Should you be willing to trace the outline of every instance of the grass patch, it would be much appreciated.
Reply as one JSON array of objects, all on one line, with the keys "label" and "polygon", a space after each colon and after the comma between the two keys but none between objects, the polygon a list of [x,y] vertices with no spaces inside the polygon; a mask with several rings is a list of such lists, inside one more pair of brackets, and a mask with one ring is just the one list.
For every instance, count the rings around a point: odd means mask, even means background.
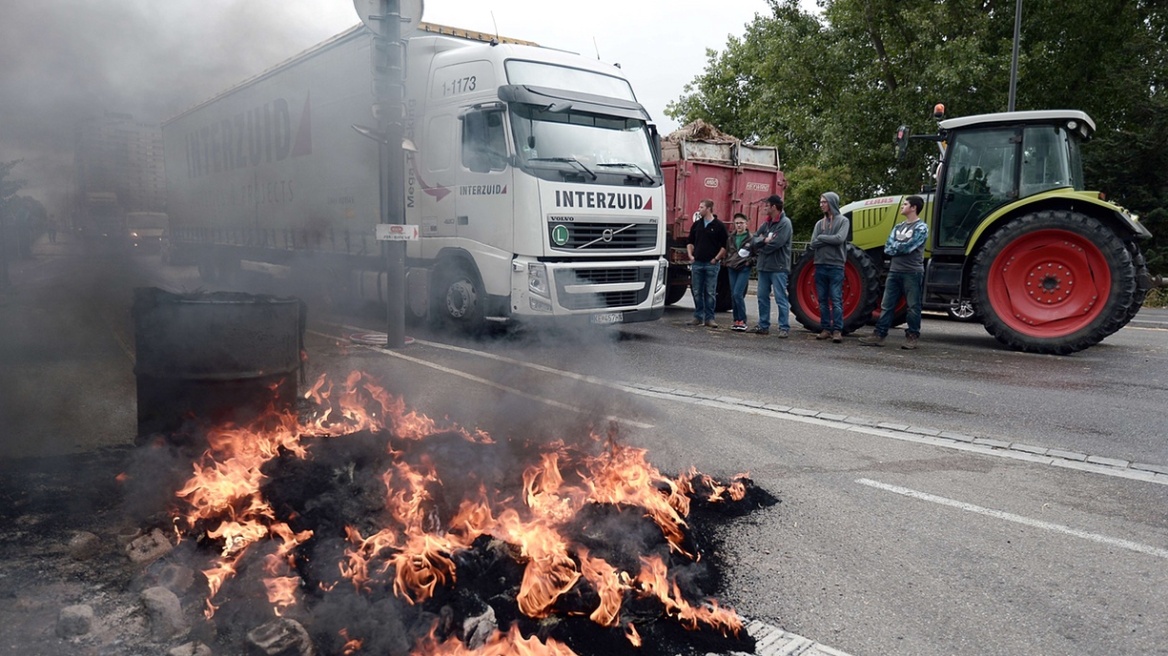
[{"label": "grass patch", "polygon": [[1161,308],[1168,307],[1168,288],[1162,287],[1157,287],[1150,290],[1147,295],[1143,307]]}]

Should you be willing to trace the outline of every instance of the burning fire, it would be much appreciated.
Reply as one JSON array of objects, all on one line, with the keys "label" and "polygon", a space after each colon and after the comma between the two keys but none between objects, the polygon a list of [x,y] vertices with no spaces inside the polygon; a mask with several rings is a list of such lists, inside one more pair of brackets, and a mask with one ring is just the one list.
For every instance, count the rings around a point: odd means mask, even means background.
[{"label": "burning fire", "polygon": [[[730,504],[748,495],[745,474],[724,485],[693,469],[672,479],[650,465],[645,450],[619,444],[615,429],[573,445],[558,441],[528,451],[494,441],[487,433],[444,425],[412,410],[366,375],[356,371],[338,388],[323,376],[305,394],[319,409],[309,418],[271,412],[249,427],[218,427],[209,432],[206,451],[193,464],[191,478],[176,492],[180,503],[173,522],[182,537],[213,545],[219,554],[203,572],[208,584],[204,615],[209,619],[240,592],[224,594],[243,570],[257,572],[273,616],[310,616],[308,606],[343,590],[371,600],[392,597],[402,608],[423,610],[440,598],[449,598],[472,559],[486,552],[507,554],[506,562],[523,571],[510,595],[517,619],[541,620],[551,617],[583,616],[639,648],[644,641],[626,604],[657,604],[659,616],[692,631],[710,631],[726,637],[741,635],[743,623],[733,610],[683,590],[670,565],[698,563],[700,554],[687,525],[692,503]],[[568,647],[552,638],[525,637],[515,621],[472,643],[456,631],[431,631],[414,643],[415,654],[572,654]],[[320,499],[289,497],[286,490],[319,489],[326,479],[353,492],[340,498],[370,503],[370,512],[350,517],[324,512],[326,520],[345,520],[342,528],[330,532],[305,521]],[[599,535],[606,521],[653,528],[659,548],[642,536],[650,552],[625,553]],[[346,466],[328,468],[316,461],[344,443],[375,444],[374,454],[352,458]],[[474,465],[502,456],[529,460],[512,488],[508,474],[476,469]],[[333,631],[340,653],[359,654],[368,640],[356,626]],[[290,486],[281,482],[292,467],[317,467],[317,475]],[[372,459],[380,470],[365,483],[357,468],[371,466]],[[335,565],[320,562],[330,544]],[[459,449],[470,449],[474,457],[449,456]]]}]

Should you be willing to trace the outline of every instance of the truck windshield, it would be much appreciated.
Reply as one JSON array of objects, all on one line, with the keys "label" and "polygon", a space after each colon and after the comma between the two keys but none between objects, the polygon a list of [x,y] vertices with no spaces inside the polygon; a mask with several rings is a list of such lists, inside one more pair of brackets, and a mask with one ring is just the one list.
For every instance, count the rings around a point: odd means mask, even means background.
[{"label": "truck windshield", "polygon": [[546,179],[561,180],[571,177],[587,182],[652,186],[660,181],[660,168],[653,154],[646,124],[643,120],[603,116],[569,110],[561,111],[513,103],[511,116],[512,128],[519,165],[530,173]]}]

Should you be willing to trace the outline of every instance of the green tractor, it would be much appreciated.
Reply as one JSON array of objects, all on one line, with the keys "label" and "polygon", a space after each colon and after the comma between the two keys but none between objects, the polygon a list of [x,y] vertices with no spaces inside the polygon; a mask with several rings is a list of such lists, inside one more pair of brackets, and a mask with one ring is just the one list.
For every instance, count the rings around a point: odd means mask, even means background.
[{"label": "green tractor", "polygon": [[[1126,325],[1141,307],[1152,281],[1137,243],[1152,236],[1135,215],[1084,187],[1080,146],[1093,135],[1095,124],[1084,112],[1071,110],[1021,111],[943,119],[943,106],[937,106],[938,135],[910,135],[904,126],[897,131],[897,146],[902,156],[910,138],[935,141],[941,149],[935,188],[921,194],[926,203],[922,217],[930,227],[923,297],[925,308],[974,315],[998,341],[1018,351],[1052,354],[1069,354],[1090,347]],[[852,232],[844,288],[844,332],[851,332],[870,322],[879,308],[886,271],[882,247],[898,216],[903,194],[853,202],[840,209],[850,219]],[[800,323],[813,332],[820,330],[811,258],[808,251],[792,269],[790,292],[792,309]],[[903,322],[905,310],[901,306],[893,325]]]}]

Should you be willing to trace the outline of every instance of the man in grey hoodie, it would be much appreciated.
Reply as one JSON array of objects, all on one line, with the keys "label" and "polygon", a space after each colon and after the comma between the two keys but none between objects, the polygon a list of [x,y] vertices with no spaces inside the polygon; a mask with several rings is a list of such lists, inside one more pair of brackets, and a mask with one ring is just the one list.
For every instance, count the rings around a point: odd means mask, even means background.
[{"label": "man in grey hoodie", "polygon": [[756,266],[758,274],[757,297],[759,316],[758,324],[751,332],[757,335],[768,335],[770,326],[770,295],[774,294],[777,308],[778,338],[789,338],[789,316],[788,283],[793,233],[791,221],[783,211],[783,199],[777,195],[771,195],[766,201],[767,222],[759,227],[755,240],[755,247],[758,257]]},{"label": "man in grey hoodie", "polygon": [[821,195],[819,204],[824,216],[814,226],[809,247],[814,251],[815,283],[821,318],[821,332],[817,335],[816,340],[832,339],[833,343],[841,343],[843,326],[842,293],[846,252],[850,229],[850,221],[839,212],[839,195],[829,190]]}]

